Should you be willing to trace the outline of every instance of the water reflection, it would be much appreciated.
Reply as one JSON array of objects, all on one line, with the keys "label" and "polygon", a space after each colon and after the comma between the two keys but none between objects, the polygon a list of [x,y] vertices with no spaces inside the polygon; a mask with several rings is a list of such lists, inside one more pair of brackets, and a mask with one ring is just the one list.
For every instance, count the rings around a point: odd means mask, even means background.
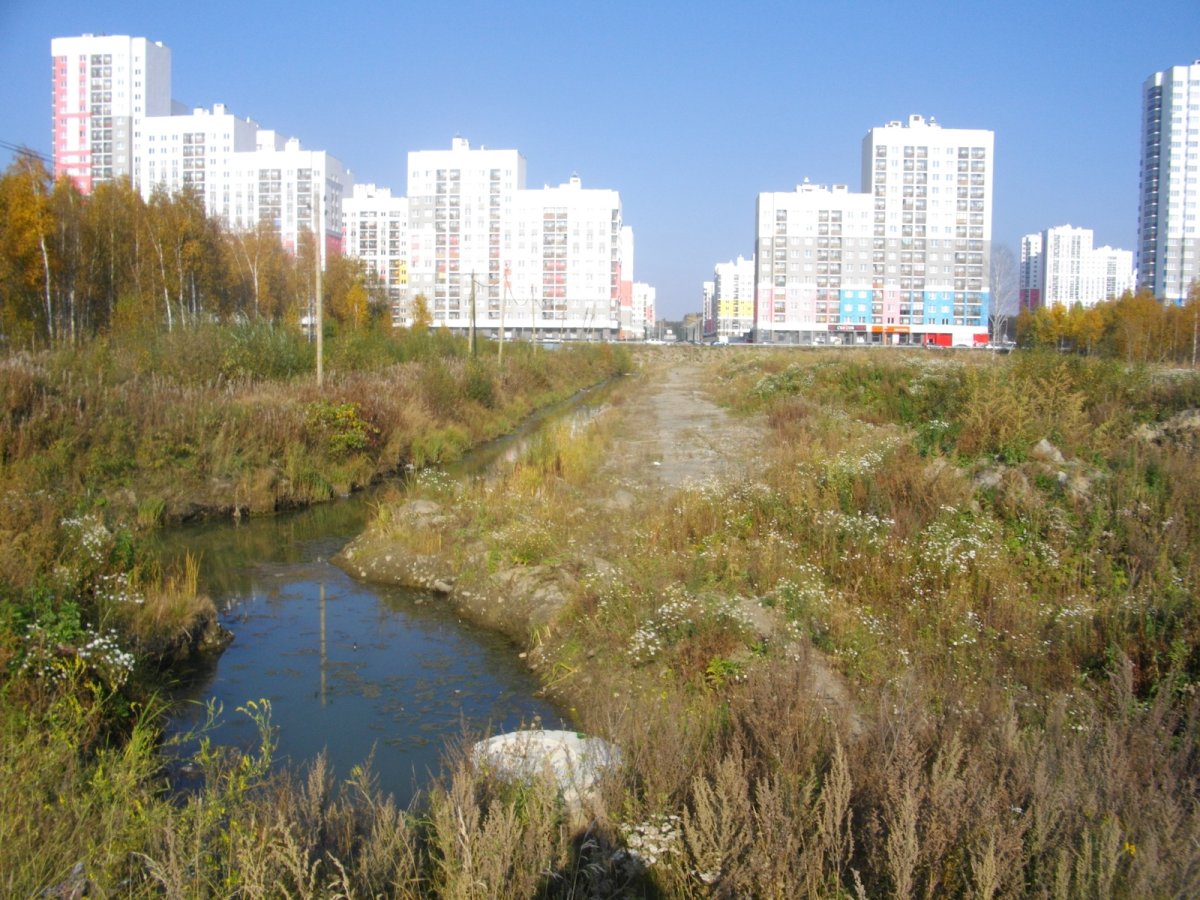
[{"label": "water reflection", "polygon": [[[254,721],[234,710],[252,700],[270,699],[280,758],[298,764],[326,751],[340,779],[374,752],[373,766],[382,786],[404,804],[437,767],[444,744],[467,730],[501,732],[538,719],[551,728],[566,724],[560,711],[536,695],[537,685],[506,640],[465,624],[435,594],[356,582],[326,561],[364,527],[373,501],[394,487],[384,486],[343,501],[241,524],[209,523],[168,531],[160,536],[159,555],[168,560],[189,553],[200,558],[200,587],[216,600],[224,623],[237,637],[215,665],[194,674],[174,692],[180,704],[169,728],[181,733],[203,722],[209,699],[221,704],[225,712],[211,736],[215,742],[253,748],[258,738]],[[456,477],[474,477],[486,471],[538,428],[569,415],[591,415],[601,398],[594,395],[547,415],[515,437],[491,444],[456,467]]]}]

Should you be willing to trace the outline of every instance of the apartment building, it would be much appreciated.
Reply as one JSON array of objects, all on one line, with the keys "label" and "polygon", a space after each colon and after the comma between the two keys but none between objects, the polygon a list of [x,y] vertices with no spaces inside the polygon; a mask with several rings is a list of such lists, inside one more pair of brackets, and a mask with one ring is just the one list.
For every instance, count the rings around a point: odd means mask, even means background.
[{"label": "apartment building", "polygon": [[1043,236],[1040,232],[1024,236],[1021,241],[1020,250],[1018,298],[1019,310],[1034,310],[1043,304],[1043,284],[1042,263]]},{"label": "apartment building", "polygon": [[52,70],[52,139],[55,177],[69,175],[83,192],[90,193],[96,184],[133,174],[138,124],[148,116],[169,116],[174,111],[171,96],[171,51],[161,43],[130,36],[85,34],[80,36],[54,38],[51,42]]},{"label": "apartment building", "polygon": [[759,194],[756,242],[755,340],[768,342],[915,343],[966,346],[987,342],[994,136],[990,130],[943,128],[933,120],[915,115],[869,130],[862,143],[862,193],[852,193],[844,184],[828,189],[804,183],[792,194]]},{"label": "apartment building", "polygon": [[618,253],[618,269],[620,273],[618,285],[619,329],[619,337],[623,339],[640,339],[642,332],[635,327],[633,311],[633,283],[635,244],[634,232],[631,226],[622,225]]},{"label": "apartment building", "polygon": [[907,326],[922,342],[963,345],[988,342],[990,254],[992,231],[994,134],[986,129],[944,128],[913,114],[906,123],[895,121],[869,131],[863,142],[863,184],[874,200],[874,238],[882,243],[883,259],[872,262],[876,290],[883,290],[883,325]]},{"label": "apartment building", "polygon": [[792,192],[761,193],[758,198],[755,255],[754,340],[758,342],[816,343],[854,342],[856,333],[865,338],[873,318],[872,248],[874,239],[873,202],[870,194],[851,192],[846,184],[829,187],[804,182]]},{"label": "apartment building", "polygon": [[1143,105],[1141,139],[1141,171],[1139,191],[1138,285],[1169,303],[1185,302],[1193,282],[1200,278],[1200,172],[1200,58],[1189,65],[1174,66],[1153,74],[1143,83]]},{"label": "apartment building", "polygon": [[1132,252],[1105,246],[1095,248],[1093,230],[1065,225],[1022,237],[1019,295],[1022,308],[1034,309],[1039,306],[1062,305],[1068,307],[1078,304],[1088,307],[1105,300],[1115,299],[1134,287],[1135,277]]},{"label": "apartment building", "polygon": [[1106,299],[1117,299],[1126,293],[1136,290],[1137,278],[1133,251],[1123,250],[1105,245],[1094,250],[1092,263],[1100,288],[1100,296]]},{"label": "apartment building", "polygon": [[174,193],[191,188],[204,200],[206,212],[234,230],[249,230],[265,219],[274,226],[286,248],[295,251],[303,235],[319,231],[323,256],[342,250],[342,200],[353,186],[351,175],[339,160],[324,151],[305,149],[296,138],[286,138],[247,119],[236,117],[222,104],[187,111],[171,99],[171,53],[163,44],[133,37],[85,35],[52,39],[55,173],[70,175],[85,193],[101,182],[127,176],[147,200],[157,190]]},{"label": "apartment building", "polygon": [[578,175],[557,186],[531,190],[525,187],[526,162],[518,151],[472,148],[465,138],[455,137],[449,150],[413,151],[408,156],[409,249],[408,288],[411,296],[424,295],[435,324],[462,332],[473,326],[497,336],[501,328],[512,337],[539,334],[568,340],[617,338],[622,330],[622,308],[628,309],[632,326],[632,296],[623,283],[629,281],[622,250],[632,246],[632,233],[623,225],[619,193],[613,190],[584,188]]},{"label": "apartment building", "polygon": [[412,321],[411,296],[408,290],[408,221],[409,209],[407,197],[393,197],[390,189],[378,187],[374,184],[354,184],[351,195],[341,201],[345,255],[363,260],[372,279],[383,291],[393,312],[393,324],[402,325]]},{"label": "apartment building", "polygon": [[[620,288],[621,200],[616,190],[583,188],[580,177],[574,176],[560,186],[517,192],[514,218],[512,292],[518,310],[526,311],[523,301],[526,293],[535,301],[529,311],[540,329],[553,328],[566,339],[616,339],[620,328]],[[524,329],[525,318],[516,320],[515,328]]]},{"label": "apartment building", "polygon": [[643,282],[634,282],[632,286],[632,325],[630,339],[637,340],[645,339],[653,333],[657,319],[657,312],[656,305],[657,293],[655,287]]},{"label": "apartment building", "polygon": [[478,326],[485,327],[499,322],[506,264],[511,265],[511,257],[504,254],[505,223],[512,221],[515,194],[525,186],[525,159],[515,150],[472,149],[467,139],[455,136],[449,150],[416,151],[408,153],[409,253],[408,269],[410,291],[424,296],[435,324],[465,331],[470,326],[472,297]]},{"label": "apartment building", "polygon": [[197,190],[204,199],[208,210],[216,216],[224,213],[222,202],[225,194],[231,190],[230,175],[234,167],[235,154],[253,153],[257,146],[259,126],[251,120],[238,118],[219,103],[210,110],[196,107],[190,114],[147,117],[140,121],[135,131],[135,149],[131,171],[132,180],[147,199],[154,189],[174,193],[186,187]]},{"label": "apartment building", "polygon": [[232,230],[251,230],[264,220],[271,223],[285,247],[292,253],[300,246],[301,236],[320,230],[323,257],[343,250],[342,200],[352,191],[353,177],[338,159],[324,151],[305,149],[297,138],[286,138],[249,120],[236,117],[220,103],[210,110],[197,108],[189,114],[146,118],[139,125],[134,184],[147,200],[158,189],[172,194],[189,187],[204,199],[206,211]]},{"label": "apartment building", "polygon": [[709,339],[716,337],[715,286],[714,281],[704,281],[701,288],[701,304],[702,334],[704,338]]},{"label": "apartment building", "polygon": [[748,337],[754,326],[755,258],[747,259],[740,255],[736,260],[717,264],[714,269],[712,305],[714,316],[714,334],[719,338],[742,340]]}]

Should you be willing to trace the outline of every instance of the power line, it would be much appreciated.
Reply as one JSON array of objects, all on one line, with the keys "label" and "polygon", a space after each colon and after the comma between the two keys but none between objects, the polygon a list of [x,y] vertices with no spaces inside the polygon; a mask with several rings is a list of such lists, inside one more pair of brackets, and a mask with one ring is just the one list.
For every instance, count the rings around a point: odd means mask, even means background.
[{"label": "power line", "polygon": [[0,150],[6,150],[14,153],[31,156],[48,165],[53,165],[54,160],[50,157],[25,145],[17,145],[0,138]]}]

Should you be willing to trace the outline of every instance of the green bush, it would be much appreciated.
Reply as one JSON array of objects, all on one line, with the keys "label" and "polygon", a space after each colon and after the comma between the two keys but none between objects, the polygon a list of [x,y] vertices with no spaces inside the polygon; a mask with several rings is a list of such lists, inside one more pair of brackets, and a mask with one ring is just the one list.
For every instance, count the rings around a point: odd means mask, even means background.
[{"label": "green bush", "polygon": [[311,437],[324,450],[336,458],[341,458],[351,453],[366,451],[372,447],[379,433],[378,429],[362,419],[358,404],[350,402],[336,404],[328,401],[316,401],[307,405],[305,413],[305,423]]},{"label": "green bush", "polygon": [[264,323],[236,327],[228,332],[221,354],[220,373],[228,379],[285,379],[315,370],[315,345],[311,344],[296,330]]},{"label": "green bush", "polygon": [[429,409],[436,413],[448,411],[456,407],[462,395],[460,382],[443,360],[436,358],[428,361],[421,369],[420,376],[421,393]]},{"label": "green bush", "polygon": [[486,408],[492,408],[495,404],[495,386],[492,374],[487,365],[476,359],[472,359],[467,363],[463,388],[463,393],[466,398]]},{"label": "green bush", "polygon": [[326,364],[331,371],[345,372],[356,371],[377,371],[394,364],[404,361],[406,357],[401,343],[390,334],[378,329],[361,329],[344,333],[325,344]]}]

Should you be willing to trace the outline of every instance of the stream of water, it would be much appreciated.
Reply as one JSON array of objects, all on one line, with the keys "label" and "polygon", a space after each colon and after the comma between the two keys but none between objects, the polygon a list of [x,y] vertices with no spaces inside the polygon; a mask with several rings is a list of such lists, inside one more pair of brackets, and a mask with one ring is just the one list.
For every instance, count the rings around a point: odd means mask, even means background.
[{"label": "stream of water", "polygon": [[[204,721],[209,702],[224,709],[210,735],[214,742],[254,749],[258,738],[254,721],[236,710],[251,701],[269,700],[280,761],[302,764],[325,751],[339,780],[369,757],[382,788],[404,806],[437,769],[445,744],[467,734],[498,733],[539,721],[548,728],[568,725],[562,712],[537,695],[538,685],[508,641],[460,621],[443,599],[433,593],[360,583],[327,562],[366,525],[372,503],[387,486],[380,486],[347,499],[291,513],[234,523],[212,522],[172,529],[162,535],[160,556],[168,561],[189,553],[200,558],[200,588],[212,597],[235,640],[221,657],[174,688],[175,709],[167,732],[183,733]],[[482,447],[447,471],[459,478],[477,477],[516,455],[533,434],[565,417],[584,418],[594,414],[606,392],[592,391],[537,418],[517,434]]]}]

